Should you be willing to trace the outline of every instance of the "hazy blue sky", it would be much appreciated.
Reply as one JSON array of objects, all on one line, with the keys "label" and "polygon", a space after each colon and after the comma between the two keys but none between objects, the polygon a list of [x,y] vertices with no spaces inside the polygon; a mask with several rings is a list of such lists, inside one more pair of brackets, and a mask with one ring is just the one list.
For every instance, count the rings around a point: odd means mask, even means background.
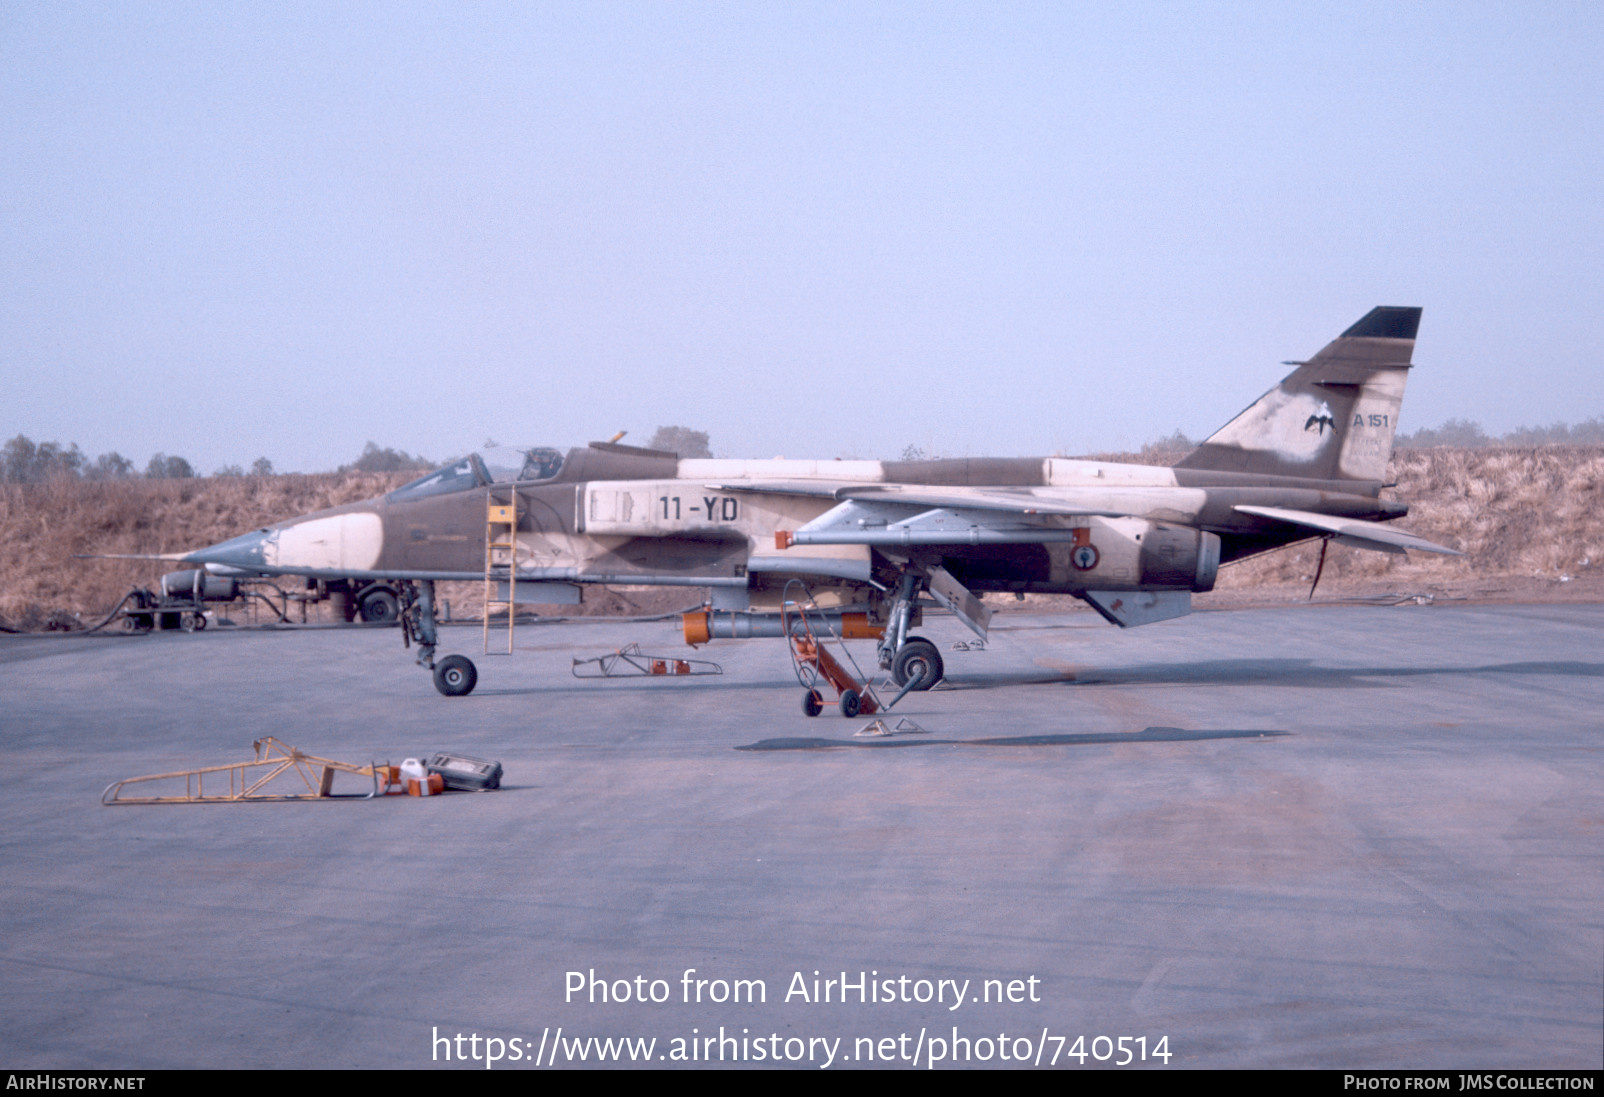
[{"label": "hazy blue sky", "polygon": [[1471,417],[1493,430],[1604,414],[1604,6],[1596,3],[1154,4],[288,4],[0,2],[0,433],[119,451],[142,464],[154,450],[184,455],[204,471],[266,455],[282,470],[324,469],[355,457],[366,439],[443,459],[486,440],[567,445],[673,423],[708,431],[720,456],[894,456],[910,443],[947,454],[1085,452],[1138,444],[1174,429],[1205,436],[1374,304],[1425,306],[1403,430]]}]

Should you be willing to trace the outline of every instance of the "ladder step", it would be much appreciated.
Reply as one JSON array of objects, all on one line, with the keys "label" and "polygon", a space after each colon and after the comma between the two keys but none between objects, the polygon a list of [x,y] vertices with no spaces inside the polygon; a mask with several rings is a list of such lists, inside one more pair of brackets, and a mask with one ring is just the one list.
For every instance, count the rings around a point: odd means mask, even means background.
[{"label": "ladder step", "polygon": [[[516,598],[517,507],[518,499],[514,489],[508,503],[497,502],[493,492],[487,498],[486,548],[484,577],[483,646],[485,654],[511,654],[514,649],[514,630],[517,613]],[[490,648],[491,611],[505,608],[507,616],[506,650],[492,652]],[[508,599],[496,598],[498,583],[508,583]]]}]

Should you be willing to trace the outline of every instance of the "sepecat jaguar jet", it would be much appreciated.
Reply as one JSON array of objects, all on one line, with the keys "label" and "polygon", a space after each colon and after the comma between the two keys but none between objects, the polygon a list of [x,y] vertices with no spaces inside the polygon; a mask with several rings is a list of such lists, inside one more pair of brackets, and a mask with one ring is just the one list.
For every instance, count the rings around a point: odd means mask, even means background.
[{"label": "sepecat jaguar jet", "polygon": [[781,610],[802,584],[840,636],[877,640],[879,662],[899,684],[928,689],[944,674],[936,646],[910,633],[927,605],[941,605],[983,637],[993,611],[977,595],[990,592],[1066,594],[1081,598],[1116,626],[1130,627],[1186,615],[1193,593],[1212,589],[1220,566],[1314,537],[1381,552],[1455,552],[1385,524],[1406,514],[1407,505],[1380,498],[1421,313],[1419,308],[1377,307],[1353,325],[1171,468],[1048,457],[911,461],[683,459],[671,453],[600,441],[573,450],[490,448],[469,455],[376,499],[316,512],[176,557],[222,575],[287,575],[381,582],[397,594],[406,631],[442,694],[466,695],[478,680],[475,665],[461,654],[436,660],[435,581],[484,580],[492,603],[578,603],[583,584],[664,585],[710,589],[709,603],[683,618],[685,639],[693,645],[715,638],[783,635]]}]

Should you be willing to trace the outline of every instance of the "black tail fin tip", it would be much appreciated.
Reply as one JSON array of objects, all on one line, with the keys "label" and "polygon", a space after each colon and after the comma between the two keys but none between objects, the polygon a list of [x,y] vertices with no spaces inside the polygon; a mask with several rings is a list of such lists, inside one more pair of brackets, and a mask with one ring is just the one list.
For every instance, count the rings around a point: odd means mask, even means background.
[{"label": "black tail fin tip", "polygon": [[1401,307],[1377,306],[1343,333],[1341,337],[1365,337],[1415,340],[1423,308],[1417,307]]}]

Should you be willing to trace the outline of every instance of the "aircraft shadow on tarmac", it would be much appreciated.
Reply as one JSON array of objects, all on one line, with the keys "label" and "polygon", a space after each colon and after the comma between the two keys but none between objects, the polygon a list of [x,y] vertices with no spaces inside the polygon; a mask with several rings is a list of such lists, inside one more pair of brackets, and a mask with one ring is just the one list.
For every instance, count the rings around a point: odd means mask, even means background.
[{"label": "aircraft shadow on tarmac", "polygon": [[795,680],[765,682],[744,680],[732,675],[710,681],[707,677],[643,676],[585,679],[551,685],[475,689],[474,696],[527,696],[561,694],[595,694],[599,691],[631,693],[644,692],[726,690],[730,691],[777,686],[796,688]]},{"label": "aircraft shadow on tarmac", "polygon": [[1141,742],[1178,742],[1235,739],[1280,738],[1292,733],[1279,730],[1192,730],[1170,727],[1149,727],[1136,733],[1073,733],[976,738],[972,739],[925,738],[833,739],[806,737],[788,737],[767,739],[733,748],[740,751],[782,751],[860,748],[876,749],[937,746],[1020,747],[1102,745]]},{"label": "aircraft shadow on tarmac", "polygon": [[1253,683],[1305,688],[1386,688],[1388,679],[1404,679],[1436,675],[1475,676],[1491,674],[1586,677],[1604,677],[1604,664],[1573,661],[1538,661],[1471,666],[1367,667],[1320,666],[1311,659],[1239,659],[1117,667],[1064,665],[1062,670],[1052,668],[963,679],[942,683],[945,690],[986,689],[1017,685],[1099,685],[1232,684]]},{"label": "aircraft shadow on tarmac", "polygon": [[[1105,686],[1140,685],[1256,684],[1300,688],[1389,688],[1392,680],[1440,675],[1471,676],[1494,674],[1604,678],[1604,663],[1569,661],[1540,661],[1464,666],[1402,666],[1346,667],[1317,665],[1314,659],[1240,659],[1148,664],[1119,667],[1063,664],[1061,668],[1041,667],[1014,672],[962,673],[957,679],[947,678],[937,688],[938,692],[980,690],[1033,685]],[[649,677],[606,680],[605,689],[626,692],[659,690],[664,688],[738,690],[752,688],[793,688],[791,680],[753,681],[730,676],[718,681],[667,677]],[[478,689],[480,697],[595,692],[597,680],[517,688]]]}]

